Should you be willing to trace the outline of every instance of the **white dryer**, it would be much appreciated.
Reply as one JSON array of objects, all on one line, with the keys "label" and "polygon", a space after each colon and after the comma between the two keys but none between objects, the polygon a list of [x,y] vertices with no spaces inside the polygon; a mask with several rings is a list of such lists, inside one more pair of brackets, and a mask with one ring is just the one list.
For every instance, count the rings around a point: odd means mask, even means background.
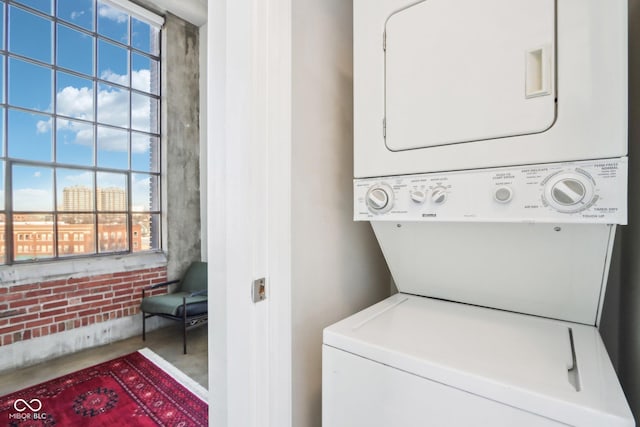
[{"label": "white dryer", "polygon": [[354,220],[370,221],[400,293],[324,330],[323,361],[323,426],[352,426],[634,426],[634,420],[598,332],[616,226],[627,222],[627,0],[354,0]]}]

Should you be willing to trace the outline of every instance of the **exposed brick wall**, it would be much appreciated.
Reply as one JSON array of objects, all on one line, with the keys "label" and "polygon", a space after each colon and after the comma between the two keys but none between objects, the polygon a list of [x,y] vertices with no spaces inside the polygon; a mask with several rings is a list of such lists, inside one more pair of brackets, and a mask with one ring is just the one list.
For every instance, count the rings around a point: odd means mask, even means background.
[{"label": "exposed brick wall", "polygon": [[[166,267],[154,268],[85,277],[72,277],[67,279],[16,285],[8,287],[0,287],[0,346],[34,338],[109,320],[138,314],[142,288],[167,281]],[[166,293],[166,288],[162,287],[153,291],[152,295]]]}]

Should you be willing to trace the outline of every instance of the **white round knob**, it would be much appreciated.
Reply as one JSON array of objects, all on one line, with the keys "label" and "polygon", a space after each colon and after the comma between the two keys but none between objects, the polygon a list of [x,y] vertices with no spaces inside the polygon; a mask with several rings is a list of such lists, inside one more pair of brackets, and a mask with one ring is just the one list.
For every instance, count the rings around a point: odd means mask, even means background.
[{"label": "white round knob", "polygon": [[571,178],[567,178],[559,181],[552,186],[551,191],[551,195],[554,201],[563,206],[572,206],[578,204],[585,198],[586,192],[585,185],[576,179]]},{"label": "white round knob", "polygon": [[437,204],[441,204],[445,202],[447,198],[446,188],[442,187],[436,187],[436,188],[432,190],[431,199],[433,203]]},{"label": "white round knob", "polygon": [[497,188],[494,192],[494,200],[500,203],[507,203],[512,200],[513,195],[513,191],[510,187],[506,186],[504,186]]},{"label": "white round knob", "polygon": [[421,190],[412,190],[410,193],[411,200],[417,204],[421,204],[425,202],[427,196],[425,191]]},{"label": "white round knob", "polygon": [[388,212],[393,206],[393,190],[386,184],[383,183],[374,185],[368,189],[365,199],[367,206],[371,212],[378,214]]},{"label": "white round knob", "polygon": [[598,199],[595,188],[596,182],[591,176],[581,172],[569,171],[562,171],[547,178],[544,189],[543,196],[543,200],[552,208],[559,212],[566,213],[575,213],[590,208]]}]

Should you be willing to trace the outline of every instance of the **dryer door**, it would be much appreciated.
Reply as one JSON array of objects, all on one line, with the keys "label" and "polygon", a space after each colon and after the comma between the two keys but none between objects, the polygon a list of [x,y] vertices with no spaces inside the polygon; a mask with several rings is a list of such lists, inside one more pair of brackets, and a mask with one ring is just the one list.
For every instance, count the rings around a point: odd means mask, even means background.
[{"label": "dryer door", "polygon": [[430,0],[415,4],[390,15],[385,24],[385,140],[388,150],[397,151],[544,132],[553,125],[556,115],[555,68],[555,0]]}]

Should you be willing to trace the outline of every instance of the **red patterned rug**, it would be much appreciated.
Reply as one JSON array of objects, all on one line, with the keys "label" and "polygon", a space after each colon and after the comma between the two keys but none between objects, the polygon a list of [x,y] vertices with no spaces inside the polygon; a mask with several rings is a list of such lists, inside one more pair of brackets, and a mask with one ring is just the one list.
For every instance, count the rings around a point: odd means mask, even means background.
[{"label": "red patterned rug", "polygon": [[143,350],[31,387],[0,397],[0,425],[17,426],[60,426],[64,427],[79,426],[101,427],[106,426],[208,426],[208,405],[203,396],[203,389],[196,383],[190,384],[191,391],[184,386],[191,380],[179,371],[168,373],[172,366],[148,349]]}]

